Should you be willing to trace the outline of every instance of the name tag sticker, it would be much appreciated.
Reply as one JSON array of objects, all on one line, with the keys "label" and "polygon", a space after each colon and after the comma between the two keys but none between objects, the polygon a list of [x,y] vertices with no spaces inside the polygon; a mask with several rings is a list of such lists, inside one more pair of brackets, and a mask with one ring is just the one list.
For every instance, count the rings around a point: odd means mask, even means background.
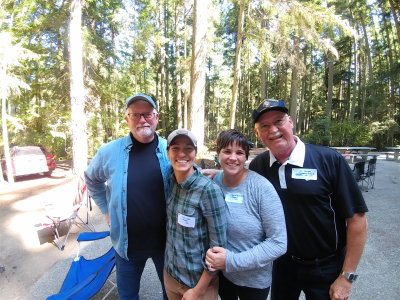
[{"label": "name tag sticker", "polygon": [[293,168],[292,171],[292,178],[295,179],[313,180],[317,180],[317,169],[313,169],[297,168]]},{"label": "name tag sticker", "polygon": [[228,202],[235,203],[239,203],[237,204],[243,203],[243,195],[239,193],[228,193],[225,197],[225,201]]},{"label": "name tag sticker", "polygon": [[186,216],[180,213],[178,213],[178,223],[183,226],[185,227],[194,228],[195,226],[195,217],[192,217]]}]

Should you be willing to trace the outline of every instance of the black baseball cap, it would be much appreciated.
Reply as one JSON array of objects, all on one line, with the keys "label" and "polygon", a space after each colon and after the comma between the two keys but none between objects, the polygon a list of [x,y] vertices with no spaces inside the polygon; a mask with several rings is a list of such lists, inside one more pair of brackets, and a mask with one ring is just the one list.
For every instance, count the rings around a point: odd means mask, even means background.
[{"label": "black baseball cap", "polygon": [[252,116],[254,123],[256,123],[260,116],[264,113],[269,111],[276,110],[281,111],[288,114],[288,110],[286,106],[285,107],[285,102],[282,100],[267,99],[263,99],[262,101],[257,108],[253,110],[252,115]]}]

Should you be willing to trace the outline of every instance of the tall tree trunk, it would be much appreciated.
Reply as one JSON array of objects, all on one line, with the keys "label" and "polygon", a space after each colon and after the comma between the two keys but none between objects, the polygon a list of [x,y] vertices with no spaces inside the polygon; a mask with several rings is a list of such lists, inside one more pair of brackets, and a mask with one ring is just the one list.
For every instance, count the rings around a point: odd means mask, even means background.
[{"label": "tall tree trunk", "polygon": [[[159,49],[160,53],[160,64],[159,68],[160,72],[160,89],[159,110],[162,112],[161,125],[163,133],[166,134],[167,129],[166,120],[168,117],[166,109],[166,91],[167,87],[166,80],[166,56],[165,49],[164,45],[160,45]],[[159,27],[161,31],[165,34],[165,6],[161,6],[159,12]]]},{"label": "tall tree trunk", "polygon": [[260,73],[260,99],[263,99],[267,97],[266,86],[266,73],[267,67],[265,62],[263,61],[261,65]]},{"label": "tall tree trunk", "polygon": [[398,1],[399,0],[389,0],[390,6],[393,16],[394,21],[395,23],[397,35],[399,45],[400,43],[400,5]]},{"label": "tall tree trunk", "polygon": [[307,92],[307,78],[308,77],[304,76],[301,81],[300,104],[299,113],[299,114],[297,126],[299,134],[300,133],[304,133],[304,127],[303,127],[306,110],[305,112],[306,102],[306,101],[305,97]]},{"label": "tall tree trunk", "polygon": [[183,103],[182,99],[181,68],[180,46],[180,42],[179,38],[180,34],[180,20],[179,22],[180,14],[180,10],[178,4],[175,4],[175,15],[174,19],[175,25],[175,44],[176,70],[176,123],[178,128],[183,128],[182,107]]},{"label": "tall tree trunk", "polygon": [[[189,128],[189,112],[190,90],[190,77],[188,68],[185,68],[183,75],[182,83],[183,95],[183,128]],[[187,62],[187,58],[188,52],[187,48],[188,41],[187,36],[188,35],[184,34],[183,41],[183,57],[185,62]],[[188,10],[185,5],[184,7],[183,22],[183,28],[186,28],[187,24],[186,18],[187,10]]]},{"label": "tall tree trunk", "polygon": [[73,170],[75,174],[82,174],[87,166],[87,148],[86,117],[84,109],[85,107],[85,95],[83,79],[82,48],[81,15],[82,17],[82,0],[71,0],[70,11],[70,25],[69,29],[70,55],[70,87],[71,109],[72,144],[73,158]]},{"label": "tall tree trunk", "polygon": [[[345,119],[351,120],[350,117],[351,113],[352,101],[351,95],[352,89],[351,82],[351,78],[347,78],[346,87],[345,106],[346,107],[345,114]],[[352,62],[352,58],[351,53],[348,58],[347,73],[350,74],[351,74]],[[351,44],[350,47],[352,46]]]},{"label": "tall tree trunk", "polygon": [[[296,128],[297,120],[297,107],[299,78],[299,72],[298,65],[296,64],[292,66],[291,92],[290,108],[290,114],[291,118],[293,121],[293,132],[297,134],[297,126]],[[293,41],[293,46],[294,56],[299,59],[299,38],[296,36]]]},{"label": "tall tree trunk", "polygon": [[[2,104],[2,134],[4,154],[6,163],[7,171],[7,178],[9,183],[14,183],[14,179],[11,161],[9,145],[7,121],[7,111],[6,107],[7,103],[6,98],[6,93],[7,93],[3,85],[4,84],[0,84],[0,93]],[[5,82],[6,74],[6,70],[0,69],[0,79],[2,79],[2,82]],[[4,181],[3,175],[3,171],[0,175],[1,181]]]},{"label": "tall tree trunk", "polygon": [[355,113],[355,107],[357,102],[358,92],[357,86],[358,84],[358,53],[357,40],[354,40],[353,48],[354,54],[354,58],[353,62],[354,68],[353,74],[354,74],[352,97],[351,102],[350,115],[349,117],[350,121],[354,121]]},{"label": "tall tree trunk", "polygon": [[306,116],[304,124],[304,132],[308,131],[310,126],[311,114],[311,107],[313,99],[313,80],[314,70],[313,66],[314,60],[313,54],[311,49],[310,54],[309,74],[308,86],[306,95],[307,101],[307,107]]},{"label": "tall tree trunk", "polygon": [[190,104],[190,111],[189,128],[196,136],[198,144],[198,151],[202,151],[204,148],[204,113],[205,91],[206,71],[207,31],[208,17],[207,12],[209,0],[194,0],[193,19],[193,37],[192,50],[191,73]]},{"label": "tall tree trunk", "polygon": [[367,94],[366,79],[366,70],[365,65],[366,67],[365,58],[365,52],[364,55],[360,55],[360,68],[359,66],[360,72],[360,80],[361,106],[360,117],[361,121],[364,121],[365,115],[365,106]]},{"label": "tall tree trunk", "polygon": [[393,50],[392,46],[390,33],[388,29],[390,25],[390,20],[386,17],[384,13],[382,15],[383,19],[383,23],[384,39],[386,40],[387,50],[388,50],[387,55],[388,62],[387,69],[390,70],[389,75],[390,78],[389,83],[389,114],[392,118],[396,113],[396,106],[395,93],[396,89],[395,84],[395,75],[393,74],[394,66]]},{"label": "tall tree trunk", "polygon": [[[363,78],[364,87],[363,92],[363,100],[362,111],[361,116],[362,114],[362,119],[364,119],[365,113],[365,106],[367,99],[367,89],[368,87],[371,92],[370,96],[374,101],[375,97],[375,91],[374,84],[375,82],[373,76],[373,67],[370,47],[369,42],[368,34],[364,19],[364,17],[360,15],[359,18],[361,22],[362,29],[365,48],[365,59],[367,62],[368,72],[368,82],[367,80],[367,79]],[[366,65],[362,64],[364,70],[363,73],[366,77],[366,73],[365,66]],[[369,83],[367,87],[367,82]]]},{"label": "tall tree trunk", "polygon": [[245,5],[248,0],[240,0],[240,5],[239,9],[238,22],[237,36],[235,57],[234,74],[233,84],[232,91],[232,98],[230,110],[230,128],[234,128],[235,124],[236,110],[240,79],[241,75],[241,56],[243,40],[244,23]]},{"label": "tall tree trunk", "polygon": [[163,124],[164,134],[167,132],[168,120],[167,116],[169,116],[169,104],[170,104],[169,100],[170,96],[169,91],[170,84],[169,75],[169,61],[168,57],[170,56],[169,52],[168,41],[168,26],[169,28],[168,21],[169,21],[168,14],[168,1],[164,1],[164,17],[163,19],[164,37],[166,41],[164,45],[164,56],[165,54],[164,60],[165,64],[164,65],[165,85],[164,89],[165,91],[164,106],[164,111]]},{"label": "tall tree trunk", "polygon": [[328,130],[331,128],[329,127],[332,116],[332,107],[333,87],[333,78],[334,68],[334,64],[332,60],[328,58],[328,63],[327,61],[328,67],[328,77],[327,94],[326,113],[326,115],[328,122],[327,121],[328,126]]},{"label": "tall tree trunk", "polygon": [[[307,76],[303,76],[301,82],[301,83],[300,104],[298,122],[297,123],[298,132],[303,133],[303,125],[305,113],[305,108],[304,110],[305,104],[305,97],[307,90]],[[308,49],[307,45],[303,51],[303,64],[308,67],[310,66],[307,63],[309,48]]]}]

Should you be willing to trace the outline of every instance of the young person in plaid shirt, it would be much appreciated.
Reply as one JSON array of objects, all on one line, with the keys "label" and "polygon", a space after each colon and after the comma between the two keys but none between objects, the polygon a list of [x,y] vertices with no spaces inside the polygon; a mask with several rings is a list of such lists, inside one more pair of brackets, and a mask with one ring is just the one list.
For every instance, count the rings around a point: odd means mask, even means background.
[{"label": "young person in plaid shirt", "polygon": [[194,299],[202,299],[207,300],[218,299],[218,278],[215,272],[210,272],[205,263],[205,255],[208,249],[215,246],[226,247],[227,208],[221,189],[210,179],[201,174],[199,170],[194,165],[197,149],[197,140],[191,132],[183,129],[179,129],[169,134],[167,142],[168,156],[174,171],[171,176],[171,185],[172,191],[170,196],[167,200],[167,238],[164,269],[164,282],[169,300]]}]

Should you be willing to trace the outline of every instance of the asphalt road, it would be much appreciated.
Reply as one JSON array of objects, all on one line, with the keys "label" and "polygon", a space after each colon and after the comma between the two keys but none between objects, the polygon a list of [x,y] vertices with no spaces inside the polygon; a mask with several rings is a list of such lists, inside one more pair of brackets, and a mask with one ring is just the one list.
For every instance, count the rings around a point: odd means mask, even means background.
[{"label": "asphalt road", "polygon": [[[0,299],[44,299],[51,294],[56,293],[61,285],[75,252],[77,244],[73,239],[76,234],[71,237],[64,251],[60,251],[53,245],[49,243],[39,244],[35,225],[43,215],[42,203],[54,199],[63,199],[70,202],[75,189],[72,175],[67,170],[54,172],[52,179],[38,178],[24,182],[19,189],[9,190],[0,185]],[[358,281],[354,283],[353,293],[350,299],[400,299],[400,194],[400,163],[378,159],[375,188],[363,193],[368,207],[369,235],[365,251],[357,271],[360,276]],[[160,287],[153,264],[149,261],[142,278],[140,300],[146,300],[161,299]],[[91,243],[82,249],[85,257],[92,258],[104,253],[110,246],[109,241],[104,241],[100,245]],[[92,222],[98,231],[107,229],[97,208],[90,213]],[[109,300],[118,298],[115,288],[113,290],[111,283],[107,283],[101,292],[93,299],[101,299],[111,290],[110,294],[104,298]],[[110,279],[115,283],[115,274],[111,274]],[[75,234],[80,230],[75,227]]]}]

